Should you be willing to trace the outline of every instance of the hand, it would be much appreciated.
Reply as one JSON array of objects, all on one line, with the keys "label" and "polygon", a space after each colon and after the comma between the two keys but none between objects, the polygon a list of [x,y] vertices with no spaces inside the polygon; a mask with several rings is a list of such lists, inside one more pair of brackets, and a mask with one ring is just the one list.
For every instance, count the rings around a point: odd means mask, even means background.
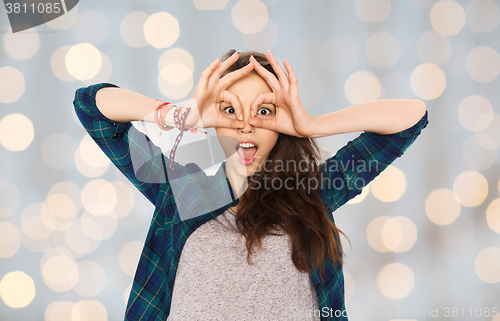
[{"label": "hand", "polygon": [[[244,128],[245,124],[243,120],[243,109],[237,96],[225,90],[227,87],[253,70],[254,63],[250,62],[247,66],[227,74],[220,79],[221,74],[238,59],[238,53],[236,52],[219,66],[219,57],[211,64],[202,73],[192,100],[194,101],[188,104],[191,108],[185,123],[192,127],[197,128],[223,127],[230,128]],[[231,119],[222,115],[219,109],[219,105],[222,91],[223,95],[225,101],[229,102],[233,106],[238,119]]]},{"label": "hand", "polygon": [[249,60],[254,63],[254,69],[263,77],[274,92],[276,109],[276,115],[271,119],[263,119],[259,117],[255,117],[259,105],[263,103],[272,103],[273,93],[260,93],[251,104],[251,118],[249,118],[248,123],[254,126],[276,131],[289,135],[300,137],[310,137],[314,130],[314,117],[308,114],[301,102],[299,98],[298,87],[298,81],[288,61],[285,58],[284,65],[289,74],[287,75],[272,55],[270,51],[267,51],[266,56],[279,79],[266,69],[252,56]]}]

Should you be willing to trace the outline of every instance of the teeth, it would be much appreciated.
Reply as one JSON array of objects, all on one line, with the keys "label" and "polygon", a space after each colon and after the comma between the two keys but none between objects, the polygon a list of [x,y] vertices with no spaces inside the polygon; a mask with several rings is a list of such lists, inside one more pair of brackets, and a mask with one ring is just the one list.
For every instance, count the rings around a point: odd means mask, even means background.
[{"label": "teeth", "polygon": [[240,146],[245,148],[254,147],[255,147],[255,145],[251,143],[241,143]]}]

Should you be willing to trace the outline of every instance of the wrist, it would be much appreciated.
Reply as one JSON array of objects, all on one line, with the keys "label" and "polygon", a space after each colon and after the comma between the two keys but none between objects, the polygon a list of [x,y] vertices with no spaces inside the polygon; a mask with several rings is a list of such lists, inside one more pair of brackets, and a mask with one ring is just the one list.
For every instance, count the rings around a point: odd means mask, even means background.
[{"label": "wrist", "polygon": [[199,114],[199,110],[196,104],[196,100],[192,98],[187,101],[183,107],[181,112],[183,113],[190,106],[190,110],[186,116],[185,125],[189,126],[193,128],[201,128],[204,126],[201,122],[201,118]]}]

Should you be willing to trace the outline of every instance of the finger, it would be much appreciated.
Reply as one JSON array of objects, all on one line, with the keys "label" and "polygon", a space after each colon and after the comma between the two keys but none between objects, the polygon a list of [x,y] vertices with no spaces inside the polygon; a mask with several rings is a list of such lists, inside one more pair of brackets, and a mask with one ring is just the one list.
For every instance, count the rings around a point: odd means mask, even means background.
[{"label": "finger", "polygon": [[254,62],[254,68],[259,74],[259,75],[263,77],[271,88],[276,91],[280,89],[280,84],[278,80],[272,73],[265,68],[252,56],[250,59]]},{"label": "finger", "polygon": [[209,79],[209,84],[211,84],[219,80],[222,73],[231,65],[238,60],[239,54],[238,56],[238,52],[236,52],[228,58],[219,65],[211,75]]},{"label": "finger", "polygon": [[224,99],[225,101],[230,103],[231,105],[235,110],[236,118],[242,123],[240,124],[244,126],[243,115],[243,108],[240,102],[238,97],[232,93],[228,91],[224,91]]},{"label": "finger", "polygon": [[235,129],[244,128],[245,126],[243,121],[237,119],[233,119],[222,116],[222,117],[219,118],[219,122],[217,126],[218,127],[232,128]]},{"label": "finger", "polygon": [[277,131],[277,125],[275,119],[264,119],[257,117],[251,117],[253,118],[249,118],[248,123],[252,126],[270,130]]},{"label": "finger", "polygon": [[224,89],[228,87],[237,80],[241,78],[250,72],[254,69],[254,65],[253,61],[250,61],[246,66],[234,71],[227,74],[219,80],[219,83],[222,87]]},{"label": "finger", "polygon": [[274,92],[266,93],[260,92],[252,102],[250,106],[250,117],[255,117],[257,113],[258,109],[259,106],[263,103],[272,103],[273,93]]},{"label": "finger", "polygon": [[285,73],[283,69],[275,59],[269,49],[266,55],[266,56],[274,70],[278,76],[279,82],[282,87],[286,90],[288,90],[289,86],[289,82],[287,74]]},{"label": "finger", "polygon": [[298,94],[298,80],[288,60],[286,59],[285,58],[284,64],[289,76],[290,86],[290,90],[292,94]]},{"label": "finger", "polygon": [[201,74],[199,83],[204,87],[206,87],[208,84],[208,80],[210,76],[217,67],[219,64],[219,58],[218,58],[208,66]]}]

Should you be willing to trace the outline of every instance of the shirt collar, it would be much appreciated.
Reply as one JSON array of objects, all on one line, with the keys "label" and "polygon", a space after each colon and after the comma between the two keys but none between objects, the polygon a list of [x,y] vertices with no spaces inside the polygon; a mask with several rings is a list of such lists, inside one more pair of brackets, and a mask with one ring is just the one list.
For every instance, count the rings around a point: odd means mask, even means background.
[{"label": "shirt collar", "polygon": [[232,188],[225,173],[226,161],[221,163],[221,165],[214,176],[209,176],[201,169],[194,171],[185,171],[181,176],[170,182],[171,188],[175,202],[175,212],[172,221],[174,225],[182,221],[199,218],[202,219],[207,215],[217,216],[231,206],[236,206],[239,202],[236,194]]}]

